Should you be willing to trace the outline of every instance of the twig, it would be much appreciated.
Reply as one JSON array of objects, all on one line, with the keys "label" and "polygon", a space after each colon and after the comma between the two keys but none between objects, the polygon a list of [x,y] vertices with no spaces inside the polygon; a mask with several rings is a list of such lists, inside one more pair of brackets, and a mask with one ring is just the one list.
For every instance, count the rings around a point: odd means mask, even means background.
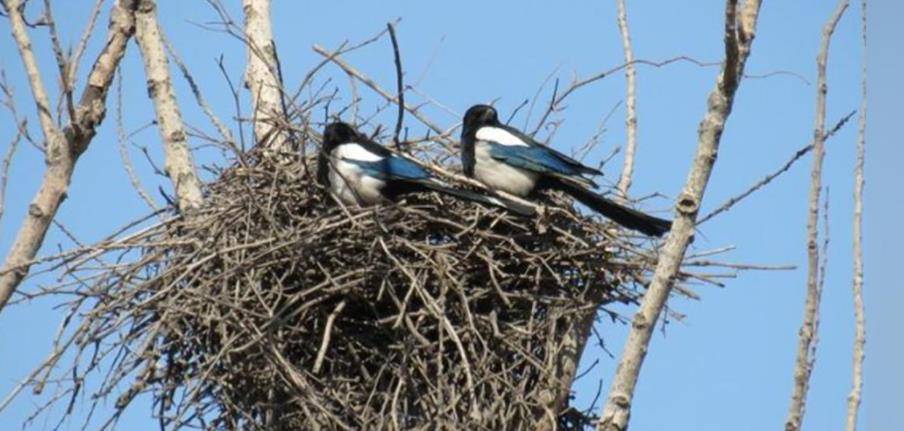
[{"label": "twig", "polygon": [[628,23],[625,0],[616,0],[617,8],[617,22],[621,36],[625,59],[626,97],[625,101],[626,107],[626,142],[623,167],[617,186],[619,192],[622,198],[627,197],[627,192],[631,185],[635,159],[637,131],[636,100],[635,87],[636,89],[634,59]]},{"label": "twig", "polygon": [[[698,226],[718,215],[730,209],[736,204],[768,184],[782,174],[790,169],[792,165],[814,148],[814,143],[811,143],[800,149],[780,168],[776,171],[766,176],[743,192],[729,199],[717,208],[701,218],[697,223]],[[830,131],[826,134],[825,139],[828,139],[844,126],[847,122],[857,111],[853,111],[840,119]]]},{"label": "twig", "polygon": [[[318,45],[314,45],[312,49],[338,66],[344,71],[354,77],[388,101],[392,103],[399,103],[398,97],[393,96],[381,87],[374,81],[343,60],[335,53],[331,53]],[[404,109],[433,131],[439,134],[437,138],[443,136],[445,130],[432,122],[417,110],[417,108],[403,103]],[[445,141],[451,144],[452,140],[446,138]]]},{"label": "twig", "polygon": [[852,380],[852,386],[847,401],[846,431],[855,431],[857,427],[857,421],[863,383],[863,364],[865,357],[866,327],[863,297],[863,256],[862,243],[864,168],[866,144],[867,104],[867,0],[861,0],[861,48],[862,52],[861,63],[861,101],[858,130],[855,171],[853,231],[853,281],[852,286],[855,317],[855,336],[853,349]]},{"label": "twig", "polygon": [[221,137],[233,151],[237,158],[243,151],[237,147],[235,139],[231,132],[213,111],[203,96],[198,85],[180,56],[168,39],[165,34],[161,33],[161,38],[168,53],[179,69],[196,99],[198,105],[213,124],[219,132]]},{"label": "twig", "polygon": [[70,119],[75,117],[75,111],[73,99],[73,88],[69,78],[70,76],[68,72],[69,66],[68,61],[63,51],[56,25],[53,15],[50,0],[44,0],[44,15],[43,19],[47,25],[50,35],[52,49],[57,64],[61,87],[61,91],[66,103],[67,113]]},{"label": "twig", "polygon": [[5,202],[9,171],[11,166],[12,160],[22,136],[21,130],[17,130],[17,133],[11,141],[0,166],[0,220],[2,220],[5,208]]},{"label": "twig", "polygon": [[397,102],[398,110],[397,119],[394,131],[393,140],[395,146],[398,151],[402,151],[402,146],[399,138],[402,128],[405,109],[404,95],[403,74],[399,48],[395,30],[393,23],[389,22],[387,25],[393,49],[396,72],[397,94]]},{"label": "twig", "polygon": [[68,73],[68,78],[70,85],[74,86],[76,82],[78,69],[83,55],[86,50],[90,38],[93,34],[96,23],[100,14],[101,8],[105,0],[96,0],[92,9],[88,21],[76,47],[70,57]]},{"label": "twig", "polygon": [[328,316],[320,348],[317,355],[312,371],[315,374],[319,373],[329,345],[333,324],[338,315],[342,312],[347,302],[341,301],[336,307],[330,315]]},{"label": "twig", "polygon": [[730,113],[736,91],[740,83],[755,33],[760,4],[759,0],[748,0],[741,11],[737,10],[737,0],[728,0],[726,4],[724,37],[725,59],[715,86],[708,97],[708,110],[699,128],[698,146],[691,172],[676,205],[677,216],[673,223],[672,229],[661,251],[652,280],[635,316],[597,428],[601,431],[619,431],[627,429],[633,397],[642,364],[658,319],[666,303],[675,277],[694,233],[695,222],[705,190],[715,162],[725,122]]},{"label": "twig", "polygon": [[117,74],[116,121],[117,138],[120,155],[127,175],[134,189],[149,207],[153,211],[159,210],[157,205],[144,188],[134,170],[126,145],[128,138],[124,128],[122,89],[122,74],[120,68],[120,73]]},{"label": "twig", "polygon": [[848,0],[840,0],[823,28],[821,45],[817,59],[817,83],[816,106],[813,135],[814,153],[810,185],[807,224],[807,240],[806,245],[808,257],[807,290],[803,321],[799,331],[799,337],[794,372],[794,384],[785,426],[785,431],[797,431],[801,429],[809,383],[815,357],[815,343],[818,327],[818,311],[821,294],[819,283],[820,264],[819,260],[818,237],[819,208],[822,174],[822,167],[825,154],[824,144],[826,135],[825,124],[826,100],[827,89],[826,68],[830,42],[836,26],[848,6]]}]

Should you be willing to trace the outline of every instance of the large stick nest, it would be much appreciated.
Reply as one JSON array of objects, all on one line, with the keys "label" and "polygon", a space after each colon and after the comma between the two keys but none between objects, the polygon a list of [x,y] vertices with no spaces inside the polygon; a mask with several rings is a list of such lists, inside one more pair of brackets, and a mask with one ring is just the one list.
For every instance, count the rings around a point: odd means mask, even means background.
[{"label": "large stick nest", "polygon": [[[609,223],[580,214],[563,197],[549,196],[542,216],[530,220],[435,194],[412,195],[399,203],[364,209],[341,207],[314,182],[302,156],[265,157],[257,151],[224,172],[209,188],[205,206],[195,213],[180,215],[102,247],[103,251],[82,258],[83,273],[72,308],[83,316],[73,338],[80,357],[96,357],[76,372],[82,377],[104,363],[110,367],[94,397],[114,396],[122,410],[140,394],[150,393],[163,428],[190,426],[224,429],[521,429],[544,421],[564,423],[573,371],[562,360],[579,348],[583,320],[603,303],[632,300],[650,260],[633,251],[637,243]],[[114,256],[124,262],[91,270],[88,261]]]}]

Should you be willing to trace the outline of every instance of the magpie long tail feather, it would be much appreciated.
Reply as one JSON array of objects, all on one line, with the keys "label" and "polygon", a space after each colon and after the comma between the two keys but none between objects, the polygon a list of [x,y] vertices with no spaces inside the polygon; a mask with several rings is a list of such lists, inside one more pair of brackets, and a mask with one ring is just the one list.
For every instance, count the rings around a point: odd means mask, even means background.
[{"label": "magpie long tail feather", "polygon": [[426,189],[427,189],[453,196],[457,198],[482,204],[501,208],[521,216],[529,217],[535,215],[536,211],[533,207],[510,200],[493,196],[489,196],[466,190],[453,188],[433,181],[427,181],[418,183]]},{"label": "magpie long tail feather", "polygon": [[560,189],[590,208],[625,228],[635,230],[650,236],[660,237],[671,229],[671,221],[655,217],[645,213],[623,206],[596,193],[577,185],[559,181],[555,188]]}]

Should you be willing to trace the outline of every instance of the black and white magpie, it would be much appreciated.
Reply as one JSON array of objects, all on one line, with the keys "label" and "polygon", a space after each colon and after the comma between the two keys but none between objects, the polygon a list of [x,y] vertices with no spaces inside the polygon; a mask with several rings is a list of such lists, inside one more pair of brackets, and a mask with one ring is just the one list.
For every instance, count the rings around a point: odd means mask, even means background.
[{"label": "black and white magpie", "polygon": [[521,215],[528,216],[534,214],[534,210],[529,206],[460,189],[452,188],[433,176],[428,170],[374,142],[348,124],[341,122],[335,122],[326,126],[323,136],[321,149],[318,160],[318,180],[334,195],[346,205],[357,205],[364,206],[376,204],[387,200],[394,201],[400,196],[409,193],[429,191],[435,191],[462,199],[488,205],[500,207]]},{"label": "black and white magpie", "polygon": [[475,105],[468,109],[464,117],[462,135],[462,161],[465,174],[480,181],[491,189],[500,190],[522,197],[527,196],[536,190],[549,189],[561,190],[604,216],[625,227],[653,236],[661,236],[672,228],[670,222],[618,204],[591,190],[598,186],[583,175],[603,175],[599,170],[586,166],[578,161],[541,144],[518,130],[500,123],[495,109],[487,105]]}]

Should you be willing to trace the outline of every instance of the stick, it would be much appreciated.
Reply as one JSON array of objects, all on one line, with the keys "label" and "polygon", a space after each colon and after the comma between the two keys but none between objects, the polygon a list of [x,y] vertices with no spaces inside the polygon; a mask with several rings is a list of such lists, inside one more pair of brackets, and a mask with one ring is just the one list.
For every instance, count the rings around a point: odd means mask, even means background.
[{"label": "stick", "polygon": [[394,132],[393,141],[397,150],[402,152],[401,144],[399,137],[402,128],[405,109],[404,97],[403,74],[398,43],[394,27],[390,21],[387,26],[392,44],[394,55],[394,59],[396,71],[397,91],[397,98],[398,114]]}]

